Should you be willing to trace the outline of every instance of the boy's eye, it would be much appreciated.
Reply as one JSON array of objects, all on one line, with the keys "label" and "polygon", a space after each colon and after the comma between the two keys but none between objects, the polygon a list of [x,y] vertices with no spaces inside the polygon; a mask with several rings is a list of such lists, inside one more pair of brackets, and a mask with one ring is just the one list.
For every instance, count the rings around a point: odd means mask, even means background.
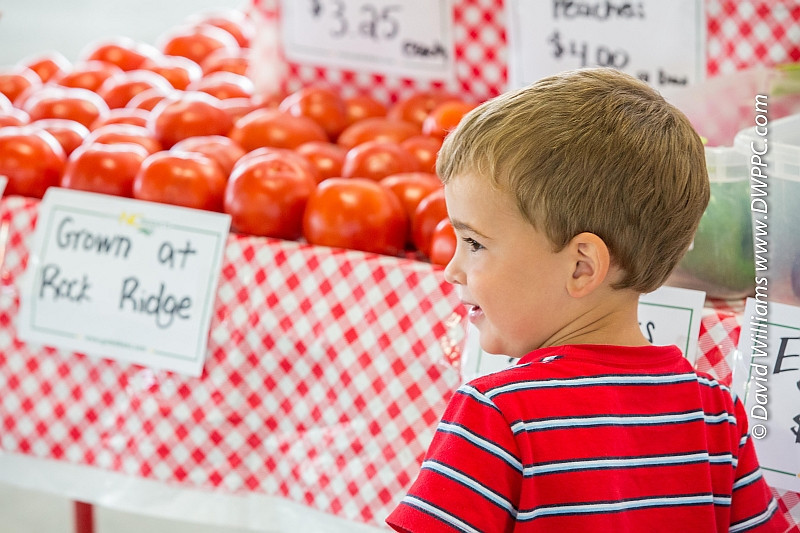
[{"label": "boy's eye", "polygon": [[472,252],[476,252],[479,250],[485,248],[481,244],[472,238],[468,237],[464,237],[462,240],[467,244]]}]

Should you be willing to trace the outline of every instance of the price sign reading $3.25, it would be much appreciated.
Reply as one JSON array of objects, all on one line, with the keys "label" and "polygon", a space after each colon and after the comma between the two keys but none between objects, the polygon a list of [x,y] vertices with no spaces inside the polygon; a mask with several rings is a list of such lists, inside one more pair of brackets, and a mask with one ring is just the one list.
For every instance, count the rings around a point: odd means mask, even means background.
[{"label": "price sign reading $3.25", "polygon": [[418,79],[448,81],[454,78],[452,15],[450,0],[395,0],[391,1],[371,0],[281,0],[281,16],[284,50],[288,59],[295,62],[360,71],[399,75]]}]

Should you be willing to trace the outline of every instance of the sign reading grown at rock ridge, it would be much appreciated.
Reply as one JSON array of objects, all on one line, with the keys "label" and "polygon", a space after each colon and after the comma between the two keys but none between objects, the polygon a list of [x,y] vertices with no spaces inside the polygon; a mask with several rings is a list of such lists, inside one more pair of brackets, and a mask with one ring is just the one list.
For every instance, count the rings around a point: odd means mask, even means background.
[{"label": "sign reading grown at rock ridge", "polygon": [[207,340],[222,258],[230,224],[230,215],[50,187],[41,204],[22,293],[18,327],[19,337],[26,341],[174,371],[196,376],[201,374],[207,347]]}]

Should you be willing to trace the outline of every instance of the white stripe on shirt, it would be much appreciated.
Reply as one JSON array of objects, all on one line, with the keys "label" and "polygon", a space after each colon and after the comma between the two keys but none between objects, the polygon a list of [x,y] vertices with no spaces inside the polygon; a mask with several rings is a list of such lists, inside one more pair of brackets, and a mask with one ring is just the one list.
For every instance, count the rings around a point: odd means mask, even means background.
[{"label": "white stripe on shirt", "polygon": [[526,521],[548,516],[613,512],[654,507],[665,507],[691,505],[706,504],[714,504],[714,497],[710,494],[697,494],[699,495],[675,496],[664,496],[635,499],[624,501],[558,505],[550,507],[541,507],[528,511],[519,510],[518,520]]}]

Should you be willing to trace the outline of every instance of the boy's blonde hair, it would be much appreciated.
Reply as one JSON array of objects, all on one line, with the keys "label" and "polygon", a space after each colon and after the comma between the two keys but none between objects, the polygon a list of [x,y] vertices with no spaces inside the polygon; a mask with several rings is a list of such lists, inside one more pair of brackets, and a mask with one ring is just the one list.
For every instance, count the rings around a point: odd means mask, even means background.
[{"label": "boy's blonde hair", "polygon": [[444,183],[461,174],[490,179],[495,187],[514,194],[520,212],[536,229],[545,233],[559,252],[578,233],[592,232],[604,240],[614,261],[625,273],[615,287],[649,292],[662,285],[687,250],[709,199],[709,186],[702,141],[685,116],[647,84],[613,69],[579,69],[549,77],[522,89],[502,94],[471,111],[445,140],[438,157],[437,172]]}]

